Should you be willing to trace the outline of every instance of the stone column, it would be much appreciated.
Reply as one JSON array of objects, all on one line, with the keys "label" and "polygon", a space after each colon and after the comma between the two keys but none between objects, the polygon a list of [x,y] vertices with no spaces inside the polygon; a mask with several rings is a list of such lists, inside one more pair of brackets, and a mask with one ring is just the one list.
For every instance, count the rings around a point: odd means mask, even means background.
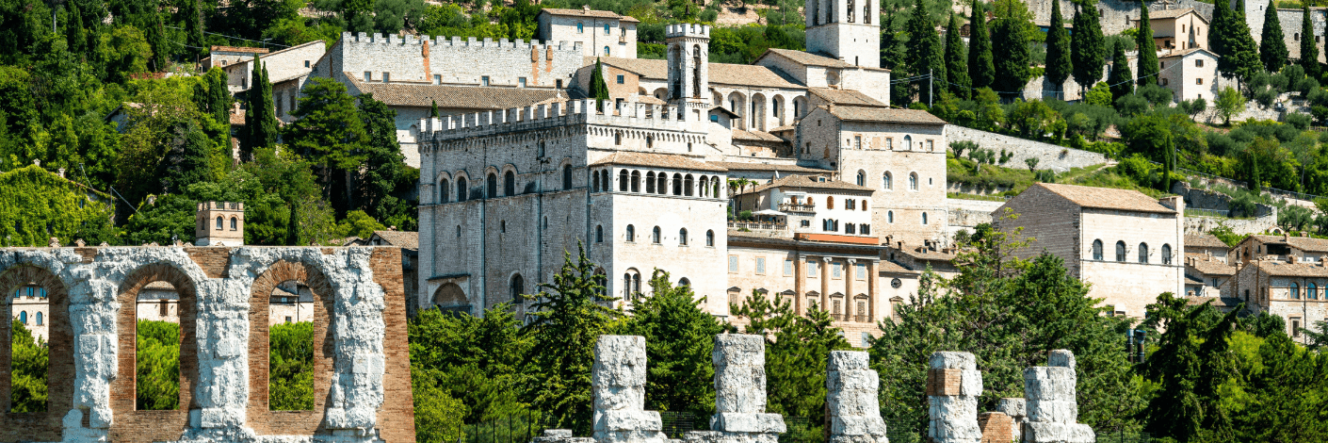
[{"label": "stone column", "polygon": [[804,312],[806,276],[805,262],[800,252],[795,251],[794,258],[794,264],[795,294],[794,307],[796,315],[800,315]]},{"label": "stone column", "polygon": [[854,288],[854,284],[856,277],[856,259],[845,259],[845,293],[844,308],[841,312],[842,317],[840,321],[851,321],[850,312],[854,312],[855,306],[853,306],[855,298]]},{"label": "stone column", "polygon": [[876,371],[869,369],[867,353],[858,351],[831,351],[827,363],[827,401],[830,424],[830,437],[828,443],[889,443],[886,434],[886,426],[879,412],[879,378]]},{"label": "stone column", "polygon": [[878,317],[877,308],[877,300],[879,296],[879,260],[871,260],[868,264],[868,274],[867,278],[868,286],[868,323],[874,323]]},{"label": "stone column", "polygon": [[763,336],[756,335],[722,334],[716,336],[712,358],[715,370],[716,412],[711,419],[711,431],[694,431],[686,434],[686,441],[696,443],[777,443],[779,434],[787,431],[781,415],[765,413],[766,402]]},{"label": "stone column", "polygon": [[829,269],[832,264],[832,257],[822,257],[821,274],[821,292],[820,309],[828,311],[829,289],[830,272]]},{"label": "stone column", "polygon": [[1090,426],[1083,424],[1077,424],[1077,411],[1075,361],[1073,354],[1067,350],[1053,350],[1049,357],[1049,366],[1027,368],[1024,372],[1025,396],[1027,419],[1022,431],[1025,442],[1036,443],[1095,443],[1095,435]]},{"label": "stone column", "polygon": [[936,352],[931,355],[926,390],[928,396],[930,420],[928,430],[929,440],[936,443],[978,443],[983,437],[977,418],[977,403],[982,391],[982,375],[976,368],[975,357],[969,352]]},{"label": "stone column", "polygon": [[644,410],[644,400],[646,376],[646,346],[644,336],[616,336],[606,335],[600,337],[595,347],[595,359],[592,371],[592,384],[594,396],[593,438],[598,443],[630,442],[635,443],[663,443],[665,439],[662,429],[662,422],[658,412]]}]

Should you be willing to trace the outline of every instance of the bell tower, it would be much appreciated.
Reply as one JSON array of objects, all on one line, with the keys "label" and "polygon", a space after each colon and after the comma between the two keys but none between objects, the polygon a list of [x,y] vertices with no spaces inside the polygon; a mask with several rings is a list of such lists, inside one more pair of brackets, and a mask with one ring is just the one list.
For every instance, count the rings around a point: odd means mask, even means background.
[{"label": "bell tower", "polygon": [[873,0],[806,0],[806,38],[807,52],[839,59],[851,65],[872,68],[879,68],[880,19],[879,4]]},{"label": "bell tower", "polygon": [[668,102],[680,110],[681,117],[692,130],[705,131],[708,114],[709,95],[708,72],[708,50],[710,26],[693,24],[676,24],[667,26],[666,31],[669,94]]}]

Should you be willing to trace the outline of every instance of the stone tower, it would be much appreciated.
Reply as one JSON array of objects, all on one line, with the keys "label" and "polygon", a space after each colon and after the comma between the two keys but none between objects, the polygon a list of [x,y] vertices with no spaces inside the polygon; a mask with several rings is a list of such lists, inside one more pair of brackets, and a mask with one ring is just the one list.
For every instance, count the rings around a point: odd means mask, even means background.
[{"label": "stone tower", "polygon": [[880,68],[879,53],[879,7],[874,0],[806,0],[806,34],[807,52],[836,58],[852,65],[873,68]]},{"label": "stone tower", "polygon": [[688,123],[689,130],[698,131],[705,131],[708,117],[709,92],[708,77],[708,50],[710,27],[705,25],[689,24],[677,24],[666,27],[669,98],[669,102],[680,110],[681,118]]},{"label": "stone tower", "polygon": [[198,203],[196,215],[196,223],[195,246],[244,246],[244,210],[243,203],[237,202],[221,202],[210,201]]}]

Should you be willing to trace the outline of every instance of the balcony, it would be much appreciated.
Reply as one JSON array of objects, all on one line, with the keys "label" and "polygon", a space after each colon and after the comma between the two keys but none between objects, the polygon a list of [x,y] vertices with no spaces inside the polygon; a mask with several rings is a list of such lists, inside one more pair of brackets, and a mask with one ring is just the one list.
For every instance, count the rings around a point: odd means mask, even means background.
[{"label": "balcony", "polygon": [[761,230],[782,230],[787,229],[787,223],[783,221],[776,222],[772,221],[750,221],[728,220],[728,228],[738,229]]},{"label": "balcony", "polygon": [[813,205],[799,204],[785,203],[779,205],[779,211],[784,212],[815,212],[815,206]]}]

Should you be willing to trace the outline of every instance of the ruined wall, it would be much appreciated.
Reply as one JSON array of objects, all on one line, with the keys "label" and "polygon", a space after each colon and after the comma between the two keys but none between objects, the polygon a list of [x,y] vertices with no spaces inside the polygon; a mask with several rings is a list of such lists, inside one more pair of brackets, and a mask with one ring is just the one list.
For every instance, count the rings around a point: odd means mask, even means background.
[{"label": "ruined wall", "polygon": [[[35,441],[103,441],[132,442],[183,441],[268,442],[414,442],[414,428],[400,251],[395,248],[261,248],[102,247],[0,249],[0,287],[8,288],[34,281],[47,288],[51,300],[49,394],[46,413],[0,413],[0,442]],[[314,409],[309,411],[268,411],[268,298],[276,284],[295,279],[309,286],[314,294]],[[153,281],[168,281],[180,293],[181,355],[180,410],[138,411],[135,404],[136,300],[139,290]],[[9,377],[0,377],[0,398],[9,399]],[[0,366],[9,366],[9,352],[0,353]],[[0,329],[1,338],[8,340],[8,329]]]}]

